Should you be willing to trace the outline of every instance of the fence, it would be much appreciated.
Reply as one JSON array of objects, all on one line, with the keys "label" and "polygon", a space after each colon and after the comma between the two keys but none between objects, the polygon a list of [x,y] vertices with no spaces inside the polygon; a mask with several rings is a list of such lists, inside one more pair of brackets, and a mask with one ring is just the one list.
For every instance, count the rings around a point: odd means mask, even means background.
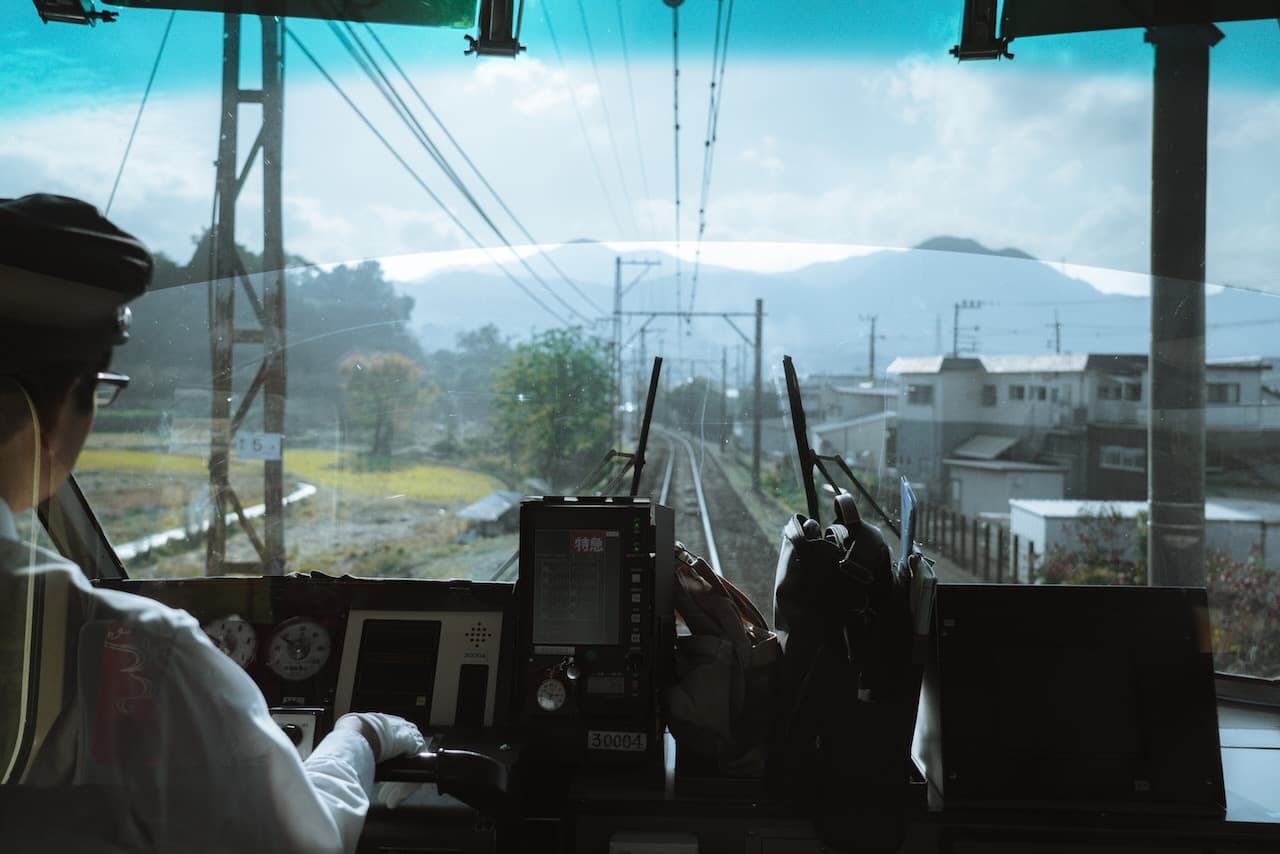
[{"label": "fence", "polygon": [[999,583],[1036,583],[1037,562],[1041,556],[1036,553],[1034,541],[1022,541],[1001,525],[984,520],[966,517],[945,506],[923,505],[915,536],[926,553],[941,556],[985,581]]}]

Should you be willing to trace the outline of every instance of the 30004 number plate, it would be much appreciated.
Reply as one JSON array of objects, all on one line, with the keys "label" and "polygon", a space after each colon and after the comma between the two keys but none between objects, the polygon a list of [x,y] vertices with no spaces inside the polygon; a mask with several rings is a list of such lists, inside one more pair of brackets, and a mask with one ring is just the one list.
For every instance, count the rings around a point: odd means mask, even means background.
[{"label": "30004 number plate", "polygon": [[587,731],[587,747],[591,750],[598,750],[636,752],[643,752],[647,746],[647,737],[645,733],[639,732],[605,731]]}]

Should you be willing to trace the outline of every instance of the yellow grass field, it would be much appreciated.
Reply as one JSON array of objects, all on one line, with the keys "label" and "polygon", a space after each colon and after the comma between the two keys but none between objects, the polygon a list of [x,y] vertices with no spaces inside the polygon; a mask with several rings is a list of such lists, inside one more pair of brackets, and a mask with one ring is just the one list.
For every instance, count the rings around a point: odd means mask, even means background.
[{"label": "yellow grass field", "polygon": [[362,471],[355,467],[353,456],[332,450],[300,449],[285,452],[285,469],[302,481],[334,488],[348,494],[376,497],[403,495],[407,498],[443,504],[474,501],[492,491],[504,487],[500,480],[488,475],[452,466],[432,464],[415,464],[388,471]]},{"label": "yellow grass field", "polygon": [[[285,451],[285,465],[288,475],[306,482],[335,489],[355,496],[378,497],[402,495],[408,498],[442,504],[451,504],[473,501],[504,485],[492,476],[452,466],[432,464],[413,464],[387,471],[361,471],[354,456],[331,450],[298,449]],[[187,478],[191,476],[207,476],[207,460],[202,457],[123,448],[86,448],[81,454],[76,467],[77,473],[121,473],[154,474],[162,478]],[[256,467],[252,462],[233,462],[232,467],[234,473],[252,473]]]}]

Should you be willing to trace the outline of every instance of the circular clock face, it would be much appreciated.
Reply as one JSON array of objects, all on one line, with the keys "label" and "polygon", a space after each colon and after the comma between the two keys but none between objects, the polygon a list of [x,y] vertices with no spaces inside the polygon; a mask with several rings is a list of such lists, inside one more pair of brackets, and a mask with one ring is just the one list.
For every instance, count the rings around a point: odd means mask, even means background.
[{"label": "circular clock face", "polygon": [[556,678],[547,678],[539,685],[536,694],[536,699],[539,707],[544,711],[553,712],[562,708],[567,698],[567,692],[563,683]]},{"label": "circular clock face", "polygon": [[204,630],[214,644],[240,667],[245,668],[254,659],[257,648],[257,637],[252,625],[237,617],[229,616],[215,620],[204,626]]},{"label": "circular clock face", "polygon": [[268,647],[268,667],[281,678],[290,681],[301,681],[315,676],[327,662],[330,654],[330,639],[328,631],[317,622],[308,618],[298,617],[282,623],[273,634]]}]

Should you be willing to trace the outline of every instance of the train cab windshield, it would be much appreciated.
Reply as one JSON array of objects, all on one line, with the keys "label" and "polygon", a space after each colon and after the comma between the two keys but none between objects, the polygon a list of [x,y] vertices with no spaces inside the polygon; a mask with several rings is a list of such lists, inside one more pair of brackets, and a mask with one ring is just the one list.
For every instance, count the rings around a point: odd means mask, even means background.
[{"label": "train cab windshield", "polygon": [[[915,496],[914,536],[941,588],[1202,588],[1218,695],[1275,709],[1280,696],[1280,206],[1280,29],[1247,3],[1205,4],[997,2],[743,3],[727,0],[356,3],[187,0],[36,0],[0,9],[0,198],[48,193],[85,200],[150,250],[155,266],[122,343],[97,375],[97,415],[67,482],[0,536],[65,554],[96,589],[123,590],[186,611],[261,691],[273,717],[305,755],[344,712],[394,712],[431,734],[465,732],[515,751],[530,714],[573,707],[576,690],[617,704],[669,677],[638,605],[663,586],[642,586],[630,553],[675,545],[736,585],[772,626],[787,520],[811,512],[812,453],[829,461],[816,483],[822,525],[844,490],[898,554],[904,483]],[[457,850],[503,850],[692,850],[669,798],[654,838],[576,795],[488,827],[453,817]],[[52,636],[27,591],[0,605],[0,773],[36,760],[44,737],[29,687]],[[1002,680],[1089,680],[1054,649],[1005,649]],[[417,849],[432,833],[375,807],[363,843]],[[646,755],[661,746],[601,723],[586,749]],[[1111,697],[1137,696],[1151,678],[1134,669],[1108,685]],[[1032,733],[1011,699],[992,726]],[[1163,619],[1148,599],[1133,599],[1132,625]],[[468,777],[465,811],[493,807]],[[521,668],[537,656],[556,658],[535,680]],[[530,817],[556,816],[559,829],[539,836]],[[1272,748],[1280,726],[1270,717],[1257,727]],[[1250,816],[1280,816],[1275,797]]]}]

